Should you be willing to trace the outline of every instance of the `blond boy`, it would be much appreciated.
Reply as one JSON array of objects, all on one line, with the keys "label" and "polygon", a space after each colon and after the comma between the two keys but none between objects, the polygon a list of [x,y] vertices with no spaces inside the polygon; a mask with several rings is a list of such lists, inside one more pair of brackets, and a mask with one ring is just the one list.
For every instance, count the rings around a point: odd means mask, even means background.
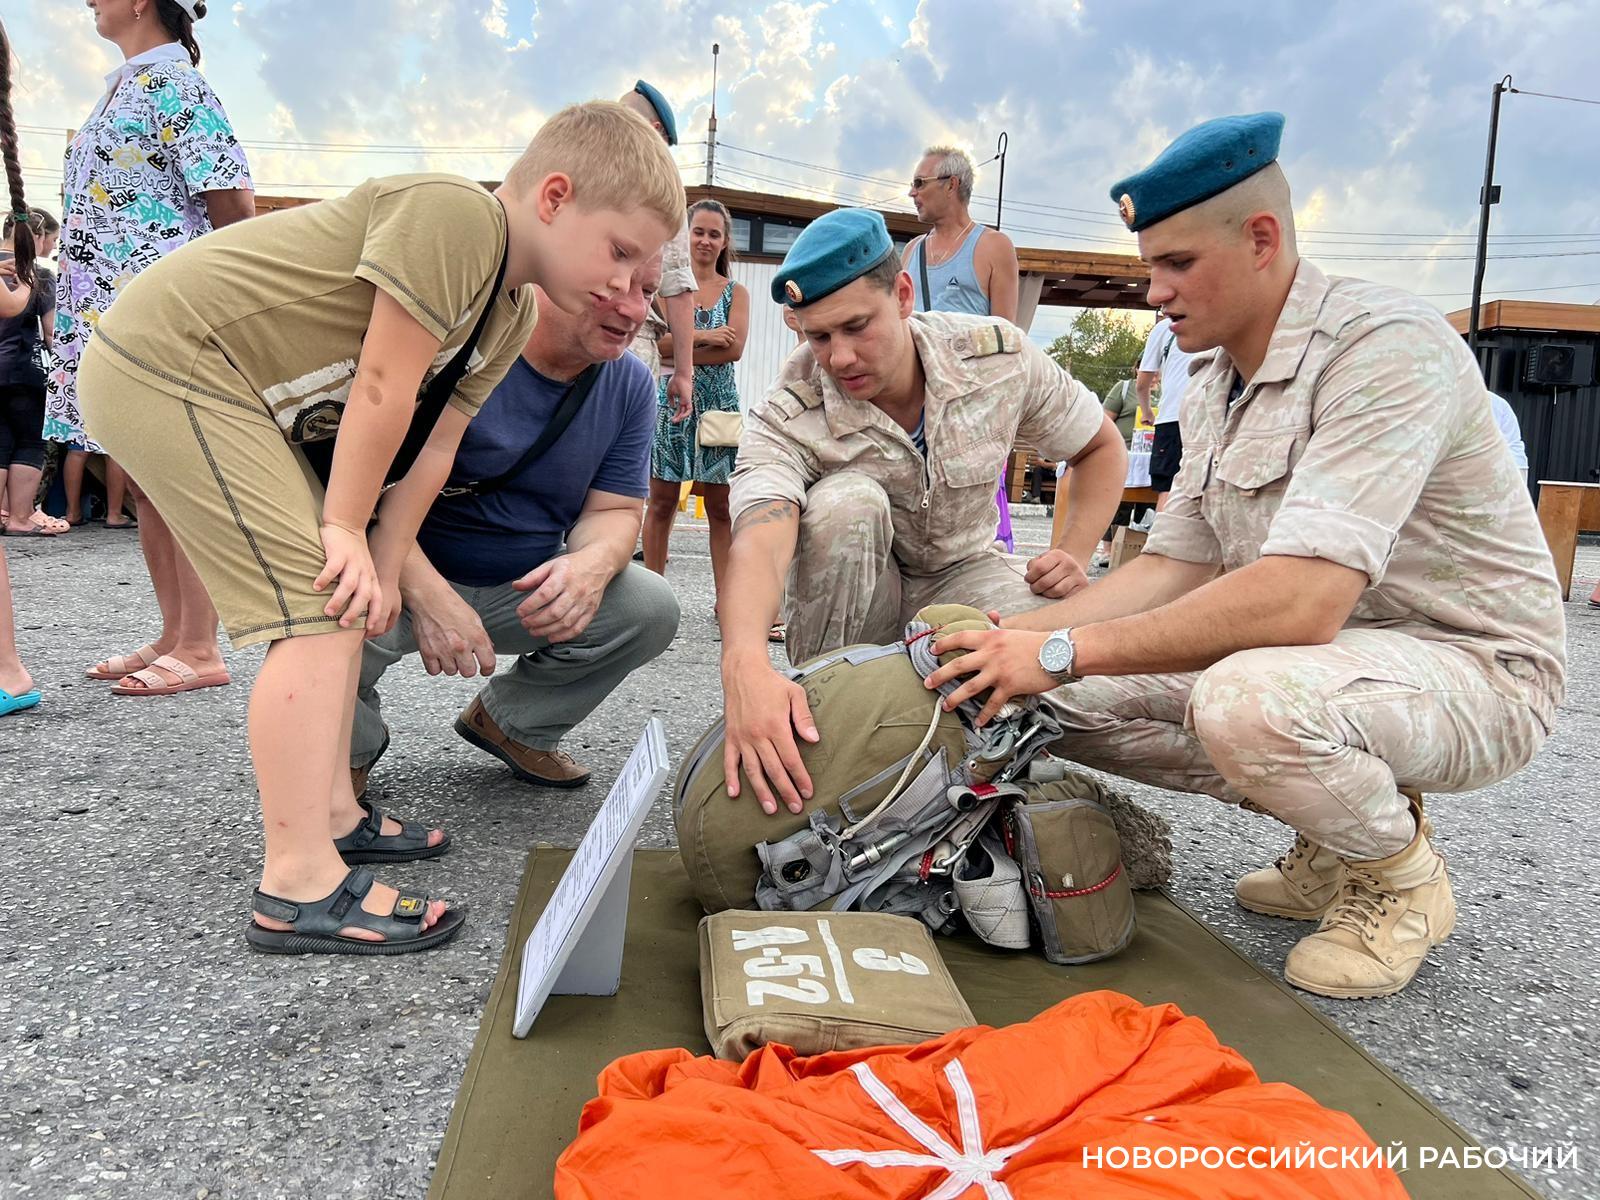
[{"label": "blond boy", "polygon": [[[677,169],[656,132],[618,104],[595,102],[566,108],[545,125],[493,195],[457,176],[419,175],[370,180],[345,197],[230,226],[177,251],[132,281],[103,319],[79,373],[82,408],[93,435],[140,479],[203,578],[235,646],[271,641],[250,702],[250,738],[263,810],[267,857],[246,938],[267,953],[396,954],[440,945],[461,929],[467,909],[378,885],[360,864],[434,857],[450,846],[444,832],[410,827],[355,799],[346,765],[361,641],[389,630],[399,609],[398,574],[421,520],[446,479],[463,429],[520,352],[536,319],[532,283],[570,313],[629,288],[631,274],[673,234],[685,203]],[[464,375],[404,477],[381,490],[415,413],[419,389],[468,340],[488,304],[493,306]],[[331,439],[335,448],[325,494],[292,444]]]}]

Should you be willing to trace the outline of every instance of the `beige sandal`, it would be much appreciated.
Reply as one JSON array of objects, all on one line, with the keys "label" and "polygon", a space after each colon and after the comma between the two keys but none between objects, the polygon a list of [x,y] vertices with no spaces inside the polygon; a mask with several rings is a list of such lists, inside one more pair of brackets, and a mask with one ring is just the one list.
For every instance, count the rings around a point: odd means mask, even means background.
[{"label": "beige sandal", "polygon": [[112,656],[86,669],[85,674],[87,678],[100,681],[116,681],[151,666],[160,657],[151,645],[147,644],[129,654]]},{"label": "beige sandal", "polygon": [[[113,695],[138,697],[171,695],[210,687],[228,685],[232,680],[226,669],[200,674],[187,664],[169,655],[162,655],[146,668],[131,673],[115,684],[111,690]],[[164,672],[176,678],[176,683],[159,673]]]}]

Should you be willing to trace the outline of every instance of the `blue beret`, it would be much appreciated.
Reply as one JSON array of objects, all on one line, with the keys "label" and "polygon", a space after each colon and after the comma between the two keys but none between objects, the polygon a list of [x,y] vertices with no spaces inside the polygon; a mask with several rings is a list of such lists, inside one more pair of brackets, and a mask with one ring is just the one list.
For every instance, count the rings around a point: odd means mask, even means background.
[{"label": "blue beret", "polygon": [[839,208],[815,220],[804,229],[791,246],[770,287],[774,301],[796,307],[822,299],[875,268],[893,253],[893,244],[882,215],[873,209]]},{"label": "blue beret", "polygon": [[646,98],[653,108],[664,129],[667,144],[674,146],[679,142],[673,110],[659,90],[643,80],[638,80],[633,90]]},{"label": "blue beret", "polygon": [[1276,160],[1286,118],[1277,111],[1219,118],[1198,125],[1176,138],[1147,168],[1112,185],[1109,193],[1129,229],[1136,232],[1213,197],[1244,180]]}]

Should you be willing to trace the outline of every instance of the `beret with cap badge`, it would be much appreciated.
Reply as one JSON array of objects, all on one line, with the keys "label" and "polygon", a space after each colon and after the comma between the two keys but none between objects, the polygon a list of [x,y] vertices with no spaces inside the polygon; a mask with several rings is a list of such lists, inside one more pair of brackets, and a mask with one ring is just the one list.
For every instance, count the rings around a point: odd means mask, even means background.
[{"label": "beret with cap badge", "polygon": [[1223,117],[1204,122],[1179,136],[1144,169],[1115,183],[1109,193],[1128,229],[1137,232],[1223,192],[1260,171],[1277,159],[1285,117],[1276,111]]}]

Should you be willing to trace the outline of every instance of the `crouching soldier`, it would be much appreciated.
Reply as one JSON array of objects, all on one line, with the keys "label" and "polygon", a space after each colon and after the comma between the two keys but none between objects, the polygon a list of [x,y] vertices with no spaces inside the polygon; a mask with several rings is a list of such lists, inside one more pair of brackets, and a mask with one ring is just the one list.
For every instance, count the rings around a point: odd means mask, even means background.
[{"label": "crouching soldier", "polygon": [[[912,614],[938,600],[1012,612],[1068,594],[1086,582],[1083,569],[1120,500],[1127,464],[1122,440],[1095,397],[1009,323],[997,318],[945,312],[914,313],[912,280],[901,270],[882,216],[870,210],[842,209],[816,220],[795,241],[773,283],[773,299],[786,304],[805,343],[792,354],[772,392],[748,412],[731,489],[733,540],[721,614],[729,794],[739,795],[739,763],[763,808],[774,813],[780,800],[798,813],[811,788],[793,737],[817,738],[803,690],[773,669],[767,651],[767,634],[787,587],[788,652],[795,664],[848,643],[896,641]],[[997,518],[994,479],[1019,438],[1047,459],[1070,461],[1069,520],[1059,544],[1031,561],[1009,557],[992,545]]]},{"label": "crouching soldier", "polygon": [[1532,760],[1550,730],[1564,687],[1564,615],[1553,567],[1523,480],[1494,421],[1484,381],[1469,350],[1434,308],[1399,289],[1326,275],[1297,255],[1288,183],[1275,160],[1284,119],[1273,113],[1213,120],[1183,135],[1147,168],[1111,189],[1152,270],[1150,301],[1161,306],[1185,352],[1218,351],[1198,363],[1181,418],[1186,457],[1142,556],[1054,607],[1007,617],[1001,630],[955,636],[939,648],[971,650],[932,679],[971,675],[954,700],[992,686],[991,709],[1013,694],[1050,691],[1066,735],[1055,748],[1082,763],[1168,788],[1207,794],[1277,816],[1297,833],[1292,849],[1275,864],[1239,879],[1237,900],[1254,911],[1318,923],[1288,954],[1285,977],[1299,988],[1331,997],[1377,997],[1402,990],[1457,919],[1445,862],[1431,845],[1416,793],[1473,791],[1506,778]]}]

